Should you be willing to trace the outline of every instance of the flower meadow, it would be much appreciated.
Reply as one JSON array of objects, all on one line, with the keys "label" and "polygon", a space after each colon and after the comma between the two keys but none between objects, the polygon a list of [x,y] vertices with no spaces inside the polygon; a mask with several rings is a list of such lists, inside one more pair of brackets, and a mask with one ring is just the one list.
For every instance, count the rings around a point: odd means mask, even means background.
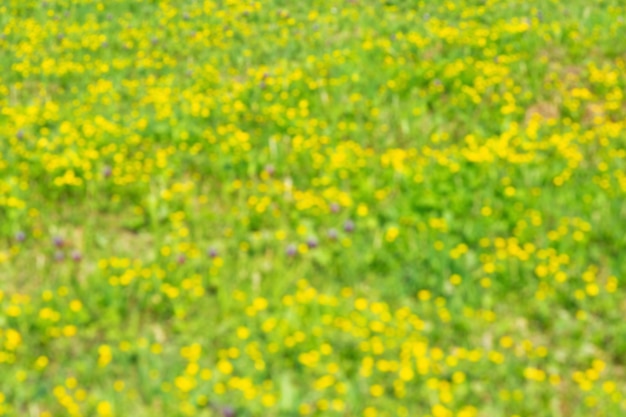
[{"label": "flower meadow", "polygon": [[392,0],[300,1],[7,0],[0,3],[0,416],[156,416],[571,417],[626,415],[626,101],[626,5],[620,0],[449,0],[433,2]]}]

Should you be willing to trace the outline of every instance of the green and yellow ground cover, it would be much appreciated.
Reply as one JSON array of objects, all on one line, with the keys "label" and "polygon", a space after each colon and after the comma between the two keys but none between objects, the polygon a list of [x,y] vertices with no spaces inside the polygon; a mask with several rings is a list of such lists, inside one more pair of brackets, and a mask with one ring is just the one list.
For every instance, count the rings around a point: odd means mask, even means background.
[{"label": "green and yellow ground cover", "polygon": [[3,0],[0,5],[0,416],[385,416],[394,417],[626,416],[626,99],[626,5],[620,0],[297,1]]}]

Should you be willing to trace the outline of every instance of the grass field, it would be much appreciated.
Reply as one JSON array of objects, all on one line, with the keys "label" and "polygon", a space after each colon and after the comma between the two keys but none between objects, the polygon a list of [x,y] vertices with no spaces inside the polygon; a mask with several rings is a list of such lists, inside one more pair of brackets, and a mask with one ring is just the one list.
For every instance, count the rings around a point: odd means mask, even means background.
[{"label": "grass field", "polygon": [[626,416],[626,4],[621,0],[286,1],[8,0],[0,1],[0,416],[150,416],[577,417]]}]

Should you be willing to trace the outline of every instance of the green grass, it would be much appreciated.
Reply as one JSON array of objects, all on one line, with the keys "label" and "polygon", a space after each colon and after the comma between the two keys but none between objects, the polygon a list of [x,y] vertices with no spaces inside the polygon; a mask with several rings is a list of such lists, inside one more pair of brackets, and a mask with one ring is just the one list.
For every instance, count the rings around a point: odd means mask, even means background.
[{"label": "green grass", "polygon": [[360,0],[342,2],[230,1],[7,1],[0,8],[0,416],[228,416],[227,406],[238,416],[430,416],[434,417],[617,416],[626,413],[626,332],[624,299],[626,234],[626,46],[626,9],[621,1],[519,1],[509,0],[425,2]]}]

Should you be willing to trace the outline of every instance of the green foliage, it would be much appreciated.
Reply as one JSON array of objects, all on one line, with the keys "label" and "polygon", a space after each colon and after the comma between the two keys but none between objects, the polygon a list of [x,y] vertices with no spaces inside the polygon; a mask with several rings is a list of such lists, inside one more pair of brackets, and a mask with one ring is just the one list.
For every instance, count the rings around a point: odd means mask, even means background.
[{"label": "green foliage", "polygon": [[626,411],[624,296],[626,219],[626,63],[624,5],[616,0],[592,6],[582,1],[313,1],[58,1],[6,0],[0,8],[0,416],[310,416],[620,416]]}]

